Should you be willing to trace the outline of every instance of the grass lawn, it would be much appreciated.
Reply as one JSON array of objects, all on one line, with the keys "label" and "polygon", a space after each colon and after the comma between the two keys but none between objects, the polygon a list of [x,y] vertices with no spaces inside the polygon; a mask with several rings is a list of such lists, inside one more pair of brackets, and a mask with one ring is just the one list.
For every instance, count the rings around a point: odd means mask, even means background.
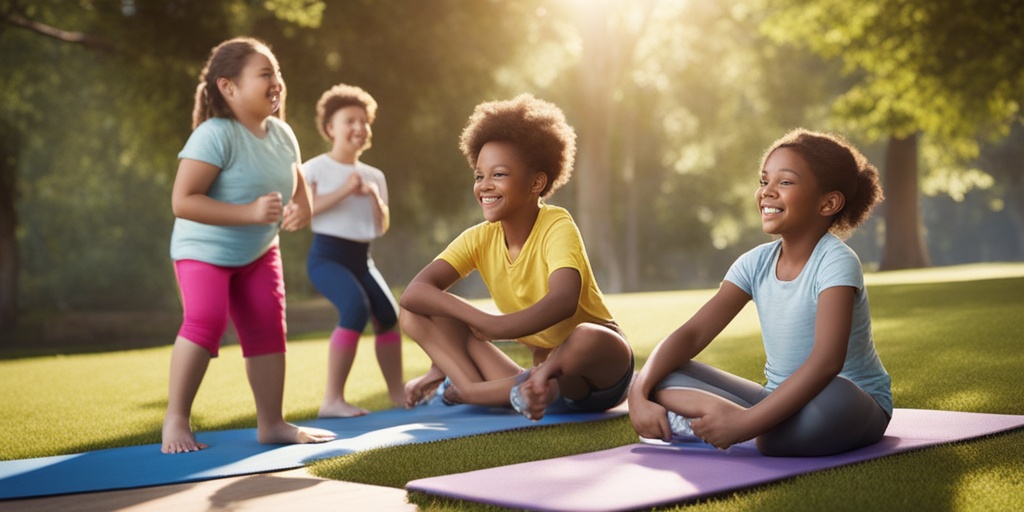
[{"label": "grass lawn", "polygon": [[[884,364],[892,375],[896,407],[1024,415],[1024,314],[1024,264],[989,264],[867,275],[876,343]],[[158,443],[165,404],[170,346],[95,354],[0,359],[0,460],[44,456],[135,444]],[[985,439],[934,448],[821,472],[685,506],[686,510],[819,510],[823,509],[942,510],[1016,510],[1024,500],[1024,430]],[[597,450],[636,442],[627,418],[594,423],[556,426],[364,452],[319,462],[309,468],[315,473],[329,478],[399,487],[412,479]],[[642,366],[655,343],[688,318],[712,294],[711,290],[609,295],[609,305],[628,335]],[[255,427],[254,410],[238,346],[227,346],[212,364],[194,405],[194,426],[199,430]],[[285,414],[292,421],[314,418],[324,389],[326,333],[289,342]],[[754,380],[761,380],[763,360],[755,314],[751,305],[699,359]],[[358,404],[377,411],[388,406],[384,385],[373,357],[372,342],[364,340],[347,393]],[[480,505],[410,495],[423,510],[488,510]],[[413,343],[405,341],[406,378],[425,371],[429,361]],[[512,349],[518,359],[526,353]]]}]

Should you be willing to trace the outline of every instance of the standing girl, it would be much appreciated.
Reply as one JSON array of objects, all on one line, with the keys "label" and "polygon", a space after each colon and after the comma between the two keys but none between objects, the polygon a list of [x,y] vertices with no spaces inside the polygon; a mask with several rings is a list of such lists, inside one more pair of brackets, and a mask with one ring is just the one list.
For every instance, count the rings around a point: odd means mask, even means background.
[{"label": "standing girl", "polygon": [[[401,298],[403,330],[419,343],[434,363],[429,372],[408,385],[407,406],[415,405],[447,376],[440,393],[446,402],[512,407],[529,419],[540,419],[556,400],[575,411],[603,411],[624,402],[633,375],[634,355],[608,309],[595,279],[578,229],[568,211],[541,202],[570,179],[575,153],[575,134],[558,107],[525,94],[510,100],[478,104],[462,134],[460,146],[474,172],[474,194],[486,220],[464,231],[408,285]],[[501,314],[494,314],[476,308],[447,290],[474,270],[479,272]],[[493,344],[493,340],[515,340],[529,347],[533,356],[532,368],[525,371]]]},{"label": "standing girl", "polygon": [[303,170],[312,190],[314,240],[307,259],[308,274],[314,285],[338,310],[340,320],[330,336],[327,385],[319,417],[348,417],[366,414],[366,410],[348,403],[344,397],[344,388],[356,354],[359,338],[368,321],[372,320],[377,358],[388,388],[391,401],[396,405],[403,404],[402,359],[397,304],[387,284],[375,266],[369,251],[371,241],[387,232],[390,223],[386,180],[383,171],[359,161],[361,154],[371,146],[372,131],[377,105],[373,97],[359,87],[339,84],[326,91],[317,104],[317,126],[322,136],[332,144],[331,150],[304,163]]},{"label": "standing girl", "polygon": [[[860,259],[839,237],[846,237],[864,221],[882,197],[877,171],[857,149],[838,136],[795,129],[774,143],[763,157],[756,199],[764,232],[780,237],[743,254],[730,268],[718,292],[688,321],[656,346],[629,394],[631,424],[642,438],[668,441],[678,437],[701,440],[721,449],[754,438],[761,453],[771,456],[818,456],[838,453],[873,444],[882,438],[892,414],[891,380],[877,355],[872,336],[868,302]],[[767,384],[763,386],[693,360],[752,299],[757,308],[767,360],[765,367]]]},{"label": "standing girl", "polygon": [[285,370],[285,293],[278,241],[278,229],[293,231],[306,227],[311,215],[309,196],[299,170],[300,152],[293,132],[283,119],[285,89],[275,56],[263,42],[249,38],[235,38],[214,47],[199,78],[193,115],[193,131],[179,155],[180,162],[172,192],[172,207],[176,217],[170,247],[182,298],[184,319],[172,350],[168,406],[162,430],[162,452],[169,453],[187,452],[207,448],[196,440],[189,424],[192,404],[211,358],[216,357],[229,315],[236,327],[256,405],[258,442],[271,444],[321,442],[335,437],[328,431],[298,427],[284,421],[282,410]]}]

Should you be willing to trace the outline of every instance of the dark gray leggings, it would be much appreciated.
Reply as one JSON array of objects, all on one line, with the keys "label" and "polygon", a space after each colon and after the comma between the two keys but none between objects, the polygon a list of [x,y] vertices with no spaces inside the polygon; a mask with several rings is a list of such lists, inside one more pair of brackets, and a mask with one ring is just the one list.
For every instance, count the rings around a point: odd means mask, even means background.
[{"label": "dark gray leggings", "polygon": [[[881,439],[891,418],[874,399],[851,381],[843,377],[835,377],[826,388],[795,414],[771,430],[757,437],[756,442],[759,451],[766,456],[791,457],[831,455],[874,444]],[[771,393],[759,384],[699,362],[691,361],[670,374],[657,385],[658,390],[679,388],[698,389],[717,395],[744,407],[750,407],[767,397]]]}]

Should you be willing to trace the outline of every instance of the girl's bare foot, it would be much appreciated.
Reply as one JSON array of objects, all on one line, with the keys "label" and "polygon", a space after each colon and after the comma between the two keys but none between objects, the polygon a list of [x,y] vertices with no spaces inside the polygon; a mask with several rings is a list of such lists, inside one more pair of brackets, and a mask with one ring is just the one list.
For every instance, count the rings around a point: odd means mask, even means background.
[{"label": "girl's bare foot", "polygon": [[404,391],[404,399],[405,407],[410,409],[421,404],[423,400],[431,396],[436,390],[445,377],[439,368],[432,366],[427,373],[419,377],[412,379],[405,384]]},{"label": "girl's bare foot", "polygon": [[344,401],[338,401],[329,403],[325,402],[321,405],[318,414],[318,418],[341,418],[362,416],[368,414],[367,410]]},{"label": "girl's bare foot", "polygon": [[336,434],[327,430],[308,427],[299,427],[283,421],[275,425],[267,427],[258,425],[257,430],[257,440],[262,444],[297,444],[320,443],[330,441],[336,438]]},{"label": "girl's bare foot", "polygon": [[167,454],[180,453],[196,451],[207,448],[206,444],[197,442],[190,427],[188,419],[166,417],[162,429],[162,441],[161,452]]}]

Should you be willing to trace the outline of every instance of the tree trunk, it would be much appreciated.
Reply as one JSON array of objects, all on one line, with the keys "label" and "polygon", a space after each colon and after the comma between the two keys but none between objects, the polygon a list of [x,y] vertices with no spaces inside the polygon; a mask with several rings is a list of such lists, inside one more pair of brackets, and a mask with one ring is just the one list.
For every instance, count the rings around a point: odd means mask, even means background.
[{"label": "tree trunk", "polygon": [[597,2],[580,14],[580,31],[583,46],[580,67],[580,123],[578,127],[577,166],[574,175],[578,192],[578,223],[600,286],[607,293],[622,292],[623,278],[613,234],[611,187],[610,121],[613,63],[609,43],[607,2]]},{"label": "tree trunk", "polygon": [[1024,124],[1017,122],[1012,125],[1010,132],[1006,139],[998,144],[985,147],[980,158],[981,167],[994,176],[996,180],[1004,185],[1004,192],[1002,196],[1005,203],[1007,215],[1016,229],[1015,259],[1024,258]]},{"label": "tree trunk", "polygon": [[1007,206],[1007,214],[1017,231],[1016,258],[1024,257],[1024,180],[1020,176],[1010,177],[1006,184],[1005,202]]},{"label": "tree trunk", "polygon": [[16,234],[17,220],[14,189],[15,181],[14,157],[5,149],[6,144],[0,143],[0,333],[8,333],[12,332],[17,319],[17,304],[18,254]]},{"label": "tree trunk", "polygon": [[639,200],[636,179],[636,115],[637,107],[634,105],[626,109],[624,125],[626,131],[623,136],[623,176],[626,198],[625,206],[624,247],[624,291],[637,291],[641,289],[640,270],[642,264],[640,254],[639,219]]},{"label": "tree trunk", "polygon": [[884,181],[884,190],[886,198],[884,211],[885,237],[885,245],[880,265],[880,270],[895,270],[927,267],[931,264],[924,241],[920,210],[918,175],[918,136],[916,133],[904,138],[890,137],[885,158]]}]

